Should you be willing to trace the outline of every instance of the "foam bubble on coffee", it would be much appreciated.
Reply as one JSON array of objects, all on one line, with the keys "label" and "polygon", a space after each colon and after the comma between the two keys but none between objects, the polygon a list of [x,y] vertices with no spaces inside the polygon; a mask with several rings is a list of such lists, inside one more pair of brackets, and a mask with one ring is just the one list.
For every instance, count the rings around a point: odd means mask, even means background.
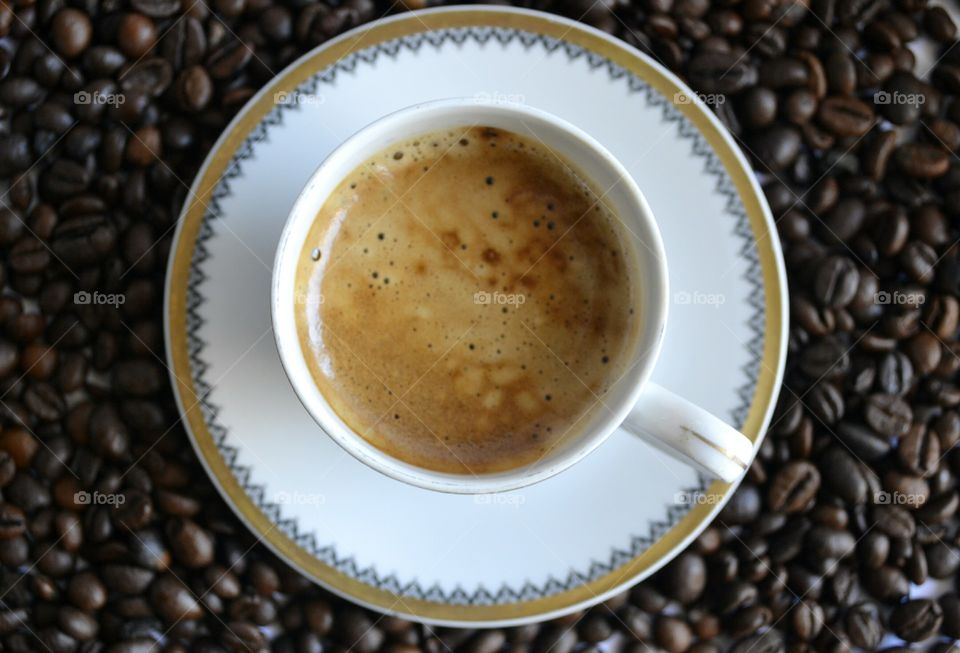
[{"label": "foam bubble on coffee", "polygon": [[455,473],[489,473],[530,464],[569,438],[578,437],[589,412],[603,409],[602,396],[622,374],[635,346],[641,306],[630,235],[592,187],[563,160],[534,139],[486,126],[429,133],[379,152],[344,179],[319,212],[304,245],[297,273],[297,325],[314,380],[333,409],[353,430],[386,453],[424,468]]}]

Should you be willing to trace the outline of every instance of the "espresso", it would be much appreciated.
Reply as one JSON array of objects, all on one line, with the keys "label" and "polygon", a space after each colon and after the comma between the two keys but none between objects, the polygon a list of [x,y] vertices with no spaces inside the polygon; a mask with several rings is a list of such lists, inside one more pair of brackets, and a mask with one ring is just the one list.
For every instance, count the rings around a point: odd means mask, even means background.
[{"label": "espresso", "polygon": [[377,153],[342,181],[319,212],[306,241],[297,269],[297,328],[315,383],[342,420],[370,443],[394,457],[430,470],[467,474],[491,473],[530,464],[580,435],[590,415],[601,409],[604,392],[625,372],[637,340],[641,301],[631,236],[589,183],[537,140],[485,126],[428,133]]}]

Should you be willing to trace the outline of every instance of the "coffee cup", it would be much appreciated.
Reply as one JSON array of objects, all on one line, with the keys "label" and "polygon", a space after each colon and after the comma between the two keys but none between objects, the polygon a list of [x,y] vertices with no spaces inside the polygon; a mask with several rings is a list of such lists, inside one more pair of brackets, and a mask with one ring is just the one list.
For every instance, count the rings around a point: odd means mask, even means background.
[{"label": "coffee cup", "polygon": [[[349,453],[369,467],[400,481],[435,491],[464,494],[492,493],[517,489],[557,475],[584,458],[620,428],[643,439],[656,448],[710,476],[732,483],[745,471],[753,455],[753,443],[733,427],[698,406],[651,381],[667,325],[669,289],[668,264],[657,223],[636,181],[616,158],[589,135],[563,119],[529,106],[468,98],[450,98],[409,107],[383,117],[352,135],[319,164],[292,207],[280,238],[273,269],[271,306],[275,340],[282,365],[297,397],[324,432]],[[458,473],[422,466],[376,445],[367,434],[352,426],[317,382],[314,359],[318,354],[305,339],[296,315],[308,304],[321,302],[323,296],[305,297],[297,276],[302,272],[304,252],[311,251],[310,234],[318,214],[345,179],[376,154],[424,134],[481,126],[492,132],[518,134],[570,165],[599,191],[598,195],[630,236],[636,255],[630,264],[642,303],[628,360],[618,361],[620,373],[577,419],[574,435],[558,440],[537,457],[515,467],[476,473],[469,471]],[[443,439],[442,427],[429,430],[434,437]]]}]

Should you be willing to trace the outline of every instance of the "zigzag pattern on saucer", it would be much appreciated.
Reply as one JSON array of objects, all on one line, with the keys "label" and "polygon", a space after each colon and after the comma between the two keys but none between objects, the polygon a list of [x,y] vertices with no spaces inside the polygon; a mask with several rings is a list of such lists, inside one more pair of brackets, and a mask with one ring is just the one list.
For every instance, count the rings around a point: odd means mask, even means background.
[{"label": "zigzag pattern on saucer", "polygon": [[[419,581],[380,574],[373,566],[366,566],[331,546],[318,543],[319,533],[303,532],[296,520],[284,517],[281,505],[266,500],[264,488],[256,483],[251,469],[237,463],[237,448],[229,443],[229,429],[218,421],[214,382],[207,380],[208,365],[204,359],[205,344],[198,334],[203,321],[198,310],[203,303],[204,263],[210,256],[205,243],[216,235],[216,222],[222,218],[220,200],[231,195],[231,182],[243,175],[243,162],[255,155],[257,145],[268,140],[271,127],[282,125],[285,112],[302,110],[297,103],[278,103],[252,131],[234,155],[228,169],[211,195],[194,247],[187,289],[187,336],[191,373],[203,416],[225,463],[256,506],[281,530],[306,551],[329,566],[357,580],[402,597],[459,605],[486,605],[525,602],[568,591],[613,572],[651,546],[685,516],[690,506],[665,505],[663,520],[647,523],[646,532],[607,552],[584,569],[571,569],[564,578],[551,578],[539,585],[528,582],[519,587],[504,586],[497,588],[423,586]],[[725,169],[700,132],[687,120],[674,104],[628,70],[584,48],[544,35],[510,29],[489,27],[471,27],[431,31],[384,42],[349,55],[301,84],[294,92],[314,95],[322,85],[335,84],[338,74],[354,72],[359,66],[375,66],[380,57],[398,58],[404,51],[414,52],[425,47],[440,48],[461,46],[469,40],[486,47],[502,47],[518,41],[525,49],[540,48],[548,53],[563,52],[571,62],[583,58],[591,68],[605,70],[611,83],[623,84],[649,106],[660,109],[664,124],[674,124],[680,137],[690,143],[691,154],[703,160],[704,171],[716,179],[715,192],[727,198],[725,213],[731,220],[731,230],[742,243],[740,254],[749,264],[744,276],[751,288],[748,302],[752,310],[747,324],[753,337],[745,344],[752,358],[743,369],[746,379],[738,389],[739,405],[729,414],[733,424],[742,425],[749,410],[761,364],[764,341],[764,290],[758,254],[746,212]],[[683,490],[689,497],[704,493],[709,481],[701,475],[698,486]]]}]

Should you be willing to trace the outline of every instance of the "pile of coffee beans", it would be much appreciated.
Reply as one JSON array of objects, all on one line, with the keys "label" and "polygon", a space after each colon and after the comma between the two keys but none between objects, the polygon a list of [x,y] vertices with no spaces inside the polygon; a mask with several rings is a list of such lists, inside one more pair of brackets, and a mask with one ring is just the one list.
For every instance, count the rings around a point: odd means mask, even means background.
[{"label": "pile of coffee beans", "polygon": [[[215,493],[185,438],[163,369],[161,296],[171,232],[191,179],[225,124],[254,92],[294,58],[340,32],[388,13],[420,8],[422,0],[333,0],[0,0],[0,515],[0,650],[63,653],[388,651],[392,653],[646,653],[839,653],[888,647],[946,653],[960,636],[958,505],[960,370],[960,222],[960,59],[956,26],[942,7],[918,0],[530,0],[521,4],[574,17],[627,40],[684,77],[717,112],[754,164],[779,227],[791,283],[790,354],[782,399],[758,458],[731,503],[687,551],[651,580],[586,612],[540,625],[489,631],[434,629],[371,613],[325,593],[286,567],[254,540]],[[914,46],[928,48],[931,64],[919,66]]]}]

